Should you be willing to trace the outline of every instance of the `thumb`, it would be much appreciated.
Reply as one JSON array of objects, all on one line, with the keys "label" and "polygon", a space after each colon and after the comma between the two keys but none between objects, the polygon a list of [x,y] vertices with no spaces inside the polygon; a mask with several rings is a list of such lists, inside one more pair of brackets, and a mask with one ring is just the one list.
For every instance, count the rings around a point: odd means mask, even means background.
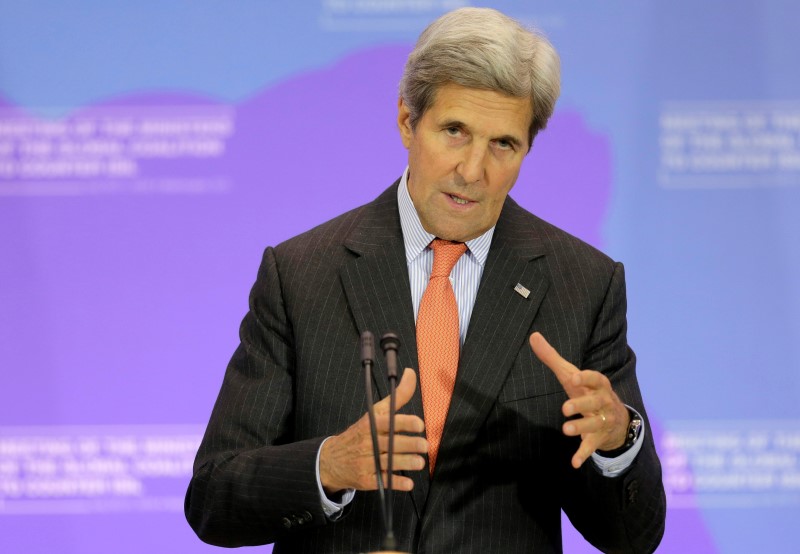
[{"label": "thumb", "polygon": [[[412,397],[416,389],[417,380],[415,371],[410,368],[405,368],[401,380],[396,389],[396,409],[398,410],[404,406]],[[375,404],[375,414],[387,414],[389,411],[390,396],[388,395]]]}]

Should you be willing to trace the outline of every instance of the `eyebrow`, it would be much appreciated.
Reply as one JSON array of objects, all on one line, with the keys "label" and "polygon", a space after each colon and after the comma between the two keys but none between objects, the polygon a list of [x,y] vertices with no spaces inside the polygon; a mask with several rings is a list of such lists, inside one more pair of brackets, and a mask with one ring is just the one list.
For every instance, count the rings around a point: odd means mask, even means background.
[{"label": "eyebrow", "polygon": [[[518,138],[512,135],[502,135],[504,136],[497,137],[491,140],[500,140],[508,142],[519,148],[523,148],[523,142]],[[466,124],[459,120],[447,120],[441,123],[439,127],[443,128],[455,127],[468,129],[469,128]]]}]

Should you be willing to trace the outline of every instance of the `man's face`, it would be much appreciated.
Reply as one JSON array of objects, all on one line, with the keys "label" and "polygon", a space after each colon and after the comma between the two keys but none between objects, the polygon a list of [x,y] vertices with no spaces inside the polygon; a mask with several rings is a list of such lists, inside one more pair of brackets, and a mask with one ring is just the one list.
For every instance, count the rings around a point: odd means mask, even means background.
[{"label": "man's face", "polygon": [[506,197],[516,181],[523,160],[528,150],[528,129],[532,115],[529,100],[500,93],[448,84],[438,89],[434,102],[418,121],[415,130],[411,129],[408,110],[401,98],[399,105],[398,123],[404,145],[409,151],[409,193],[425,230],[442,239],[463,242],[476,238],[496,224]]}]

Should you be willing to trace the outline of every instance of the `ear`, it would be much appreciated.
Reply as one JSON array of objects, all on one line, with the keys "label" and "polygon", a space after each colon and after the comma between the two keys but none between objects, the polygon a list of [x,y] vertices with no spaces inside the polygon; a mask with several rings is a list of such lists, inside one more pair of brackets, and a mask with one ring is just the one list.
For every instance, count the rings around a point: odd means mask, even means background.
[{"label": "ear", "polygon": [[410,112],[401,96],[398,101],[398,115],[397,122],[401,137],[401,139],[406,149],[410,148],[413,131],[410,122]]}]

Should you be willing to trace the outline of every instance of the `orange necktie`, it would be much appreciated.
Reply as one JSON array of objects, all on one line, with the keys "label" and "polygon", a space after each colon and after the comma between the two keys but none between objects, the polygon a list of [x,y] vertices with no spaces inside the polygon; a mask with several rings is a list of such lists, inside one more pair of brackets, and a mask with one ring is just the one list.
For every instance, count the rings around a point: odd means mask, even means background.
[{"label": "orange necktie", "polygon": [[421,389],[427,438],[429,445],[429,470],[433,473],[444,426],[452,396],[458,365],[460,347],[458,309],[454,293],[449,276],[456,263],[466,250],[466,244],[436,239],[430,244],[434,252],[433,267],[428,285],[421,300],[417,324],[417,341]]}]

